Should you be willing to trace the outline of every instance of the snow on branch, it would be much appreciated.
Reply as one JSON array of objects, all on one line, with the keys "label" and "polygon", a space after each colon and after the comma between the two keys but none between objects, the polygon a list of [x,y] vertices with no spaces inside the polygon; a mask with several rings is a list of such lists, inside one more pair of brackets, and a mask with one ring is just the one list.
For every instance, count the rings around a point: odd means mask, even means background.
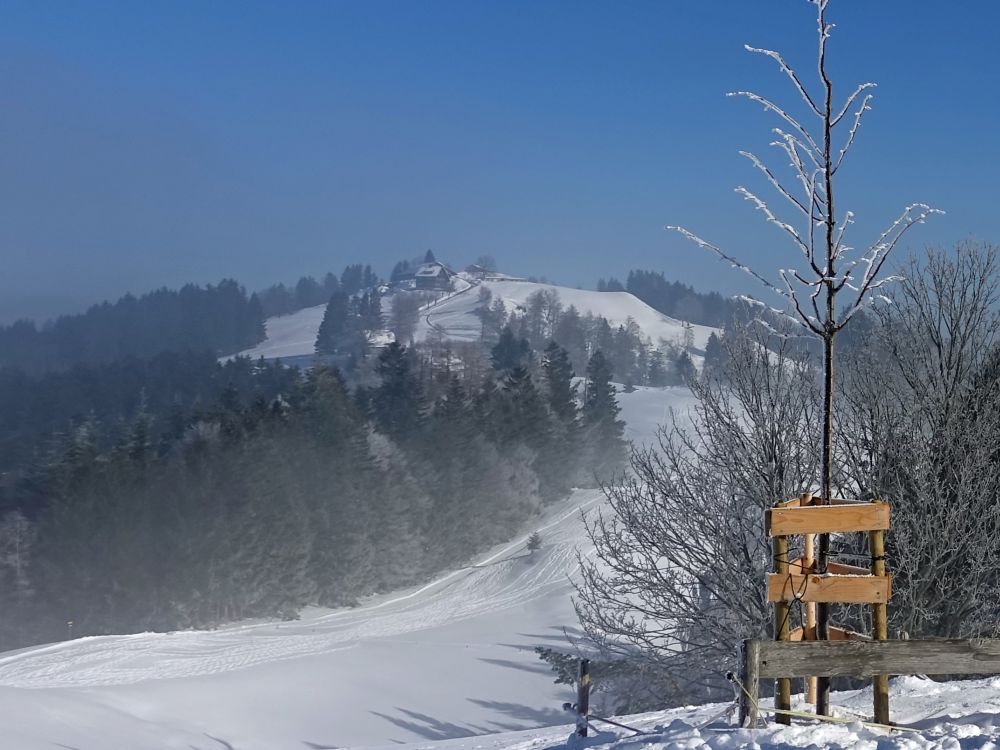
[{"label": "snow on branch", "polygon": [[740,194],[748,201],[752,202],[758,210],[764,214],[768,222],[777,226],[790,236],[793,240],[800,248],[808,259],[810,250],[807,244],[803,241],[798,232],[792,225],[778,219],[766,203],[753,193],[743,186],[739,186],[734,190]]},{"label": "snow on branch", "polygon": [[[844,318],[837,324],[837,330],[843,328],[865,302],[870,293],[889,283],[900,279],[896,276],[878,277],[889,255],[909,229],[918,224],[923,224],[930,215],[943,214],[942,210],[933,208],[923,203],[915,203],[906,207],[902,213],[880,236],[866,254],[852,263],[834,288],[838,291],[846,286],[857,290],[855,298]],[[855,277],[849,272],[859,265],[865,269],[861,279],[855,284],[851,284]]]},{"label": "snow on branch", "polygon": [[871,109],[869,104],[873,97],[870,93],[864,97],[860,106],[855,115],[854,121],[848,135],[847,141],[841,149],[837,162],[832,168],[831,174],[835,174],[839,169],[843,162],[855,139],[857,133],[860,127],[864,112]]},{"label": "snow on branch", "polygon": [[[869,89],[877,87],[877,84],[873,82],[867,82],[858,86],[845,103],[842,109],[832,120],[831,127],[836,127],[850,109],[857,97]],[[871,98],[871,95],[865,98]]]},{"label": "snow on branch", "polygon": [[848,210],[845,215],[844,219],[841,223],[837,236],[834,242],[834,260],[838,259],[845,252],[850,249],[843,244],[846,233],[848,229],[854,222],[854,215],[853,211]]},{"label": "snow on branch", "polygon": [[805,286],[820,286],[804,280],[794,269],[782,269],[778,272],[787,288],[786,297],[790,299],[797,315],[799,324],[818,336],[822,336],[823,330],[819,318],[808,314],[802,307],[800,300],[792,282],[793,279],[800,282]]},{"label": "snow on branch", "polygon": [[793,83],[804,100],[818,117],[822,117],[822,113],[794,71],[779,53],[775,51],[761,48],[757,48],[747,44],[743,46],[748,52],[762,54],[774,60]]},{"label": "snow on branch", "polygon": [[[773,141],[770,145],[780,148],[787,154],[790,160],[790,166],[796,171],[796,177],[802,185],[806,195],[817,210],[822,211],[822,204],[816,191],[814,176],[821,168],[807,147],[793,135],[777,127],[772,130],[782,140]],[[814,166],[813,170],[808,170],[799,153],[800,148],[809,156]]]},{"label": "snow on branch", "polygon": [[804,214],[809,217],[810,212],[801,201],[791,194],[781,183],[772,172],[756,155],[751,152],[745,151],[738,152],[750,161],[757,169],[761,171],[776,190]]},{"label": "snow on branch", "polygon": [[717,246],[692,233],[684,227],[673,225],[668,225],[663,228],[669,231],[675,231],[694,243],[701,248],[712,252],[735,268],[741,270],[756,279],[773,292],[783,297],[790,299],[789,294],[750,267],[744,264],[728,254]]},{"label": "snow on branch", "polygon": [[[793,324],[797,327],[805,327],[803,321],[789,314],[787,311],[768,305],[762,301],[748,295],[735,295],[735,299],[739,300],[752,307],[759,308]],[[754,318],[752,322],[756,322],[763,326],[772,334],[784,338],[801,338],[801,336],[794,336],[790,334],[779,332],[765,320],[761,318]]]},{"label": "snow on branch", "polygon": [[818,164],[818,156],[821,150],[807,129],[781,107],[762,96],[750,91],[736,91],[725,94],[730,97],[743,97],[761,104],[766,111],[772,111],[791,126],[798,131],[809,145],[806,149],[813,161]]}]

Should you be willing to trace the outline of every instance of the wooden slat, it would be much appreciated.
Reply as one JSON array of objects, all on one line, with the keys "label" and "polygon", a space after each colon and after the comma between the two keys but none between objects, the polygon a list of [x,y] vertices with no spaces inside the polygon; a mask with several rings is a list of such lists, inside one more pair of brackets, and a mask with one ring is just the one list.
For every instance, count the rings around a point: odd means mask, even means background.
[{"label": "wooden slat", "polygon": [[[830,625],[828,629],[829,636],[828,640],[833,641],[844,641],[849,640],[870,641],[872,640],[869,636],[842,628]],[[812,626],[798,627],[791,631],[789,640],[794,642],[801,641],[816,641],[815,625]]]},{"label": "wooden slat", "polygon": [[863,505],[868,503],[861,501],[838,498],[832,498],[826,503],[822,497],[814,496],[810,493],[806,493],[801,496],[787,501],[779,502],[775,503],[774,507],[786,508],[801,507],[807,507],[827,505]]},{"label": "wooden slat", "polygon": [[827,572],[834,575],[860,575],[858,576],[870,575],[870,572],[867,568],[858,566],[833,562],[828,562],[827,568]]},{"label": "wooden slat", "polygon": [[759,678],[819,676],[850,676],[862,678],[883,674],[897,675],[918,674],[935,675],[958,674],[1000,674],[1000,640],[992,639],[958,640],[842,641],[759,642]]},{"label": "wooden slat", "polygon": [[783,508],[778,506],[767,511],[766,526],[771,537],[807,534],[845,533],[889,529],[889,504],[879,503],[852,504],[846,505],[815,506]]},{"label": "wooden slat", "polygon": [[804,501],[804,497],[798,497],[790,500],[776,503],[774,507],[779,508],[794,508],[803,507],[803,505],[807,505],[809,501]]},{"label": "wooden slat", "polygon": [[[831,574],[840,575],[847,575],[866,576],[871,574],[868,568],[857,566],[833,562],[829,562],[827,566],[827,572]],[[816,573],[815,560],[808,562],[806,557],[792,559],[789,563],[789,567],[791,571],[799,574],[812,573]]]},{"label": "wooden slat", "polygon": [[824,503],[822,498],[813,498],[813,502],[812,504],[817,506],[826,504],[827,505],[841,506],[844,505],[865,505],[865,502],[840,498],[832,498],[828,503]]},{"label": "wooden slat", "polygon": [[853,603],[864,604],[886,603],[891,595],[891,578],[871,576],[798,574],[794,573],[770,573],[768,577],[768,602],[788,602],[792,601],[838,603],[849,604]]}]

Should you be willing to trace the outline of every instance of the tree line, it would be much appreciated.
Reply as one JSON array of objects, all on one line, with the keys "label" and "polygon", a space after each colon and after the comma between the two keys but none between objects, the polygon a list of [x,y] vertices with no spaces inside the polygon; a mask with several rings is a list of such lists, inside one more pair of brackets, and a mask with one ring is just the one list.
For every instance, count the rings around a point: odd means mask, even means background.
[{"label": "tree line", "polygon": [[646,270],[633,270],[629,272],[624,288],[615,278],[605,283],[605,291],[627,291],[658,311],[670,317],[687,322],[721,328],[726,326],[738,312],[740,306],[733,299],[724,297],[717,292],[699,293],[690,286],[680,282],[667,280],[663,273]]},{"label": "tree line", "polygon": [[32,375],[18,368],[0,368],[0,473],[17,471],[44,453],[53,441],[92,418],[103,424],[101,448],[106,448],[127,425],[134,415],[141,412],[151,417],[151,439],[156,443],[172,434],[191,415],[212,407],[228,389],[242,401],[257,396],[270,399],[287,390],[300,377],[297,371],[277,364],[237,357],[221,363],[211,351],[160,352],[148,358],[129,357],[102,364],[78,364],[68,369]]},{"label": "tree line", "polygon": [[310,276],[303,276],[292,288],[278,283],[251,295],[235,280],[225,279],[214,285],[187,284],[176,290],[161,288],[139,296],[127,294],[116,301],[97,304],[80,314],[61,316],[41,324],[25,319],[0,327],[0,368],[18,368],[29,374],[63,371],[78,365],[90,366],[105,364],[128,358],[146,359],[162,352],[209,351],[218,356],[229,355],[254,346],[265,338],[265,318],[291,313],[304,308],[328,303],[333,295],[343,293],[349,298],[364,290],[375,290],[381,282],[371,265],[348,264],[339,276],[328,272],[321,282]]},{"label": "tree line", "polygon": [[302,276],[292,288],[282,283],[274,284],[256,293],[265,318],[274,317],[293,313],[305,308],[326,304],[335,293],[342,292],[349,296],[353,295],[364,289],[374,288],[379,285],[380,279],[370,265],[359,264],[347,264],[339,276],[332,272],[325,273],[321,281],[312,276]]},{"label": "tree line", "polygon": [[235,281],[227,279],[216,285],[200,286],[189,283],[178,290],[160,289],[137,297],[127,294],[114,303],[106,302],[93,306],[82,314],[61,316],[40,326],[29,320],[22,320],[0,328],[0,367],[16,367],[34,373],[64,370],[77,364],[92,365],[109,362],[126,357],[148,357],[163,351],[208,350],[220,355],[230,354],[252,346],[264,339],[264,314],[258,299],[250,295]]},{"label": "tree line", "polygon": [[608,478],[621,464],[626,448],[608,363],[598,351],[589,361],[583,395],[578,393],[566,351],[552,343],[541,359],[494,357],[494,367],[482,377],[435,364],[413,349],[392,343],[375,358],[374,381],[352,389],[336,369],[322,367],[288,378],[267,366],[235,365],[247,380],[245,387],[225,387],[216,399],[168,416],[159,406],[169,401],[149,378],[136,410],[126,420],[86,417],[65,431],[23,472],[0,517],[1,648],[62,638],[71,620],[74,635],[201,627],[252,616],[294,616],[305,605],[350,606],[362,597],[424,580],[434,572],[462,565],[478,551],[519,533],[545,504],[565,495],[568,488]]}]

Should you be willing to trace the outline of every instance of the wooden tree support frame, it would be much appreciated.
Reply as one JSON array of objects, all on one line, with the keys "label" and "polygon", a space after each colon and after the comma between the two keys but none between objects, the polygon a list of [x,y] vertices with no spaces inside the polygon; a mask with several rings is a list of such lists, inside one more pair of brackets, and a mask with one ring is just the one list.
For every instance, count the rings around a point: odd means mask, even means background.
[{"label": "wooden tree support frame", "polygon": [[[780,503],[765,513],[765,527],[772,540],[773,568],[767,579],[767,597],[774,607],[774,641],[805,646],[887,640],[887,604],[891,596],[891,579],[885,566],[885,533],[890,523],[890,509],[887,503],[877,500],[865,503],[833,498],[828,503],[808,493],[787,502]],[[814,548],[818,534],[867,532],[872,564],[871,569],[830,562],[824,571],[817,570]],[[818,641],[816,603],[867,604],[872,607],[873,633],[871,637],[833,627],[828,628],[827,641]],[[755,668],[746,674],[755,687],[761,677],[775,676],[775,709],[787,711],[791,709],[791,677],[807,677],[806,699],[816,704],[816,677],[832,676],[821,671],[813,671],[800,674],[762,673]],[[878,723],[889,723],[888,672],[874,674],[874,720]],[[790,628],[791,604],[799,601],[804,607],[804,625],[794,630]],[[803,536],[803,555],[795,560],[789,560],[789,538],[793,536]],[[766,645],[761,641],[753,653],[746,653],[745,658],[752,660]],[[790,715],[778,713],[776,722],[790,724]]]}]

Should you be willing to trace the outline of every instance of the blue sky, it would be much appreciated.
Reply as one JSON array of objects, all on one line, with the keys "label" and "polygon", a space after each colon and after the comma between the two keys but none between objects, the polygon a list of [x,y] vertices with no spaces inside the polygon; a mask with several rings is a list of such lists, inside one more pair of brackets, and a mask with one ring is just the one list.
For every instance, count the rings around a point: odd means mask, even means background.
[{"label": "blue sky", "polygon": [[[597,278],[649,267],[696,286],[730,293],[751,288],[748,280],[663,230],[666,223],[683,223],[765,271],[787,265],[795,252],[731,191],[738,183],[761,188],[738,149],[768,152],[770,119],[747,102],[724,97],[728,90],[748,88],[795,103],[776,67],[741,50],[744,42],[781,49],[811,82],[814,77],[814,10],[805,0],[663,0],[656,2],[343,1],[339,2],[0,2],[0,320],[72,310],[125,291],[233,276],[253,288],[365,259],[385,274],[395,260],[432,250],[459,265],[488,252],[511,272],[546,276],[568,285],[594,286]],[[993,174],[1000,152],[995,133],[1000,103],[1000,60],[994,52],[998,4],[984,0],[946,3],[917,0],[832,0],[831,68],[841,96],[866,79],[880,83],[873,110],[841,182],[840,205],[857,211],[859,244],[908,202],[922,199],[949,212],[912,235],[911,249],[970,238],[996,241],[1000,228]]]}]

